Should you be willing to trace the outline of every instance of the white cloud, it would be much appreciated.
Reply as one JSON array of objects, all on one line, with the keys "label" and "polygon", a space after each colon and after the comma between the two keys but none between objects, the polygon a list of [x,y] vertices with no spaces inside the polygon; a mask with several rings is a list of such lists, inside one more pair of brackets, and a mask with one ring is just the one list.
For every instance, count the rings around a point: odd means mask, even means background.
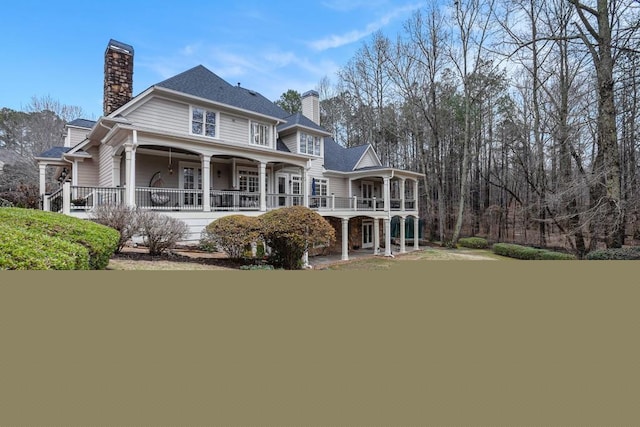
[{"label": "white cloud", "polygon": [[358,30],[354,30],[341,34],[333,34],[321,39],[310,42],[309,46],[316,51],[322,51],[343,46],[349,44],[353,43],[371,34],[387,25],[392,21],[418,8],[422,5],[416,3],[397,8],[387,13],[377,20],[368,24],[364,29]]}]

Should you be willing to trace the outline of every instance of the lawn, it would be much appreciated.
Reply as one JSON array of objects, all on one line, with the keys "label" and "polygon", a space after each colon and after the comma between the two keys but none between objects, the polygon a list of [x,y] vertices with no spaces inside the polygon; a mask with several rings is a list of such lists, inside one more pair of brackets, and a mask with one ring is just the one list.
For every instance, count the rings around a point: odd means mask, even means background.
[{"label": "lawn", "polygon": [[[378,256],[363,256],[346,261],[332,261],[324,260],[321,264],[311,257],[310,262],[315,270],[386,270],[401,262],[414,261],[458,261],[462,260],[477,261],[511,260],[504,257],[493,254],[490,250],[434,248],[430,247],[392,257]],[[213,254],[197,251],[179,250],[170,255],[166,255],[153,257],[146,254],[141,250],[127,250],[123,254],[112,257],[108,266],[107,270],[229,270],[238,269],[239,265],[232,262],[219,254]]]}]

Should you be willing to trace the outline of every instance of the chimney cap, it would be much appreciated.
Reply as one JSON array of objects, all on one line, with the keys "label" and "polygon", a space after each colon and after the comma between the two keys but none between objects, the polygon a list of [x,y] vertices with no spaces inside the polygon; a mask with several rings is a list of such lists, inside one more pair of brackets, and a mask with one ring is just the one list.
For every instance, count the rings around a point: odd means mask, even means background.
[{"label": "chimney cap", "polygon": [[307,98],[305,97],[312,96],[319,97],[319,93],[317,91],[313,90],[310,90],[302,94],[302,98]]},{"label": "chimney cap", "polygon": [[110,39],[109,44],[108,42],[107,50],[112,49],[125,52],[126,53],[133,55],[134,54],[134,50],[132,46],[118,41],[113,39]]}]

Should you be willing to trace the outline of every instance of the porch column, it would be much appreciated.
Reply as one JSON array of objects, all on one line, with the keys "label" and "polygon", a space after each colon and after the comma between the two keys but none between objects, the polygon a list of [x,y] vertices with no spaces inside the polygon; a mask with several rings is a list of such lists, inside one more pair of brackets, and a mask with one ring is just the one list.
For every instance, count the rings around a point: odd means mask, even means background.
[{"label": "porch column", "polygon": [[373,231],[374,237],[373,241],[374,247],[374,255],[379,255],[380,249],[380,223],[378,218],[375,218],[374,221],[374,233]]},{"label": "porch column", "polygon": [[63,184],[63,189],[62,193],[63,199],[63,206],[62,213],[66,215],[70,215],[70,211],[71,189],[71,183],[70,183],[66,181]]},{"label": "porch column", "polygon": [[403,212],[405,209],[405,178],[400,178],[400,208]]},{"label": "porch column", "polygon": [[343,218],[342,221],[342,260],[347,260],[349,259],[348,254],[348,227],[349,219],[347,218]]},{"label": "porch column", "polygon": [[122,156],[118,155],[114,155],[113,157],[112,176],[112,182],[114,186],[118,187],[121,185],[120,178],[121,172],[120,174],[121,162]]},{"label": "porch column", "polygon": [[388,218],[384,218],[384,223],[385,245],[385,256],[392,256],[391,249],[391,234],[390,219]]},{"label": "porch column", "polygon": [[389,177],[385,177],[384,176],[383,181],[384,189],[383,187],[384,200],[384,211],[390,211],[390,179]]},{"label": "porch column", "polygon": [[203,204],[203,212],[211,212],[211,201],[210,197],[211,193],[210,191],[211,183],[210,170],[210,166],[211,156],[202,154],[201,156],[202,166],[201,165],[202,170]]},{"label": "porch column", "polygon": [[415,180],[414,181],[414,190],[413,194],[414,204],[414,208],[413,210],[417,212],[418,210],[418,185],[419,183],[417,179]]},{"label": "porch column", "polygon": [[127,143],[123,146],[125,146],[125,166],[126,188],[125,204],[128,206],[135,207],[135,148],[133,144]]},{"label": "porch column", "polygon": [[405,253],[406,252],[405,245],[405,226],[406,222],[405,217],[401,217],[400,220],[400,248],[399,252],[401,253]]},{"label": "porch column", "polygon": [[71,182],[73,186],[77,186],[78,184],[78,166],[79,162],[77,159],[73,161],[72,166],[72,180]]},{"label": "porch column", "polygon": [[263,212],[267,211],[266,194],[266,162],[259,162],[259,176],[260,198],[260,211]]},{"label": "porch column", "polygon": [[414,219],[414,250],[419,250],[419,217],[415,216]]},{"label": "porch column", "polygon": [[39,164],[39,192],[40,196],[42,196],[46,194],[46,164]]},{"label": "porch column", "polygon": [[309,187],[308,172],[308,168],[303,168],[303,181],[302,185],[303,197],[303,206],[308,208],[309,206]]}]

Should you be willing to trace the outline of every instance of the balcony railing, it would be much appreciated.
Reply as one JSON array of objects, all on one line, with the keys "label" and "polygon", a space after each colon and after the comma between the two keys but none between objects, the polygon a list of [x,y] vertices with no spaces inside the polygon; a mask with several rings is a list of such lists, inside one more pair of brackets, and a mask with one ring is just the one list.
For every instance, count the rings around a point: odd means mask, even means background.
[{"label": "balcony railing", "polygon": [[[65,197],[69,200],[67,208],[71,211],[87,211],[104,204],[125,204],[125,187],[88,187],[72,186],[65,192],[64,187],[49,195],[44,196],[43,209],[62,213],[65,209]],[[204,211],[204,190],[188,190],[172,188],[144,187],[135,187],[135,205],[139,208],[144,209],[174,211]],[[342,197],[331,195],[313,196],[308,197],[310,209],[321,211],[348,211],[381,212],[385,210],[384,201],[376,198]],[[260,211],[260,193],[229,190],[210,190],[210,211]],[[304,205],[304,196],[297,194],[266,194],[266,209],[270,210],[288,206]],[[392,211],[403,210],[401,199],[391,199],[388,207]],[[416,209],[416,201],[407,199],[404,203],[404,210],[412,211]]]}]

